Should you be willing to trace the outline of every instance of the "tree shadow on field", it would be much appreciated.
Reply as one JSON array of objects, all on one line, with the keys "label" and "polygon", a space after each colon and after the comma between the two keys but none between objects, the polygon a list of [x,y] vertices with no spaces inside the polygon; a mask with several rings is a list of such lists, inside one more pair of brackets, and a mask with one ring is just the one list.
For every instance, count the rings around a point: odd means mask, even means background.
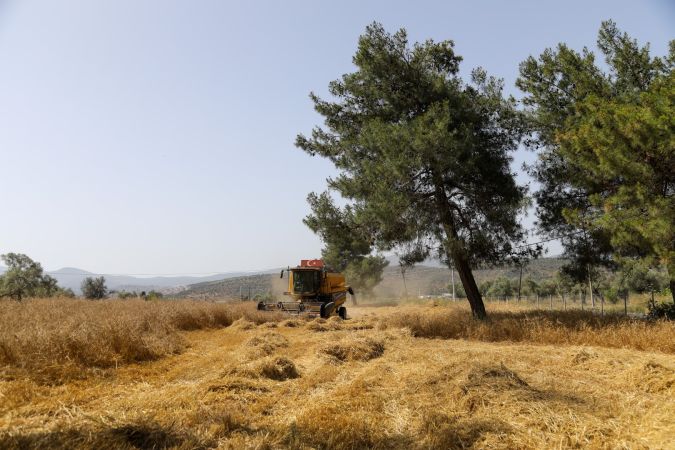
[{"label": "tree shadow on field", "polygon": [[[613,336],[617,330],[636,323],[649,324],[649,322],[616,314],[607,314],[603,316],[589,311],[490,311],[487,320],[475,320],[464,310],[457,308],[444,308],[431,311],[406,312],[381,318],[385,326],[408,327],[413,336],[424,338],[465,339],[492,342],[508,341],[513,342],[556,343],[571,343],[591,337],[600,345],[605,339],[597,333],[608,329]],[[615,338],[611,346],[617,345]]]},{"label": "tree shadow on field", "polygon": [[212,447],[211,445],[188,433],[175,430],[172,425],[163,426],[154,422],[145,421],[134,424],[126,424],[108,429],[77,428],[40,432],[36,432],[20,435],[4,433],[0,434],[0,448],[10,450],[45,449],[43,448],[58,449],[121,448],[142,450],[176,448],[204,449]]},{"label": "tree shadow on field", "polygon": [[448,416],[444,414],[436,413],[430,413],[424,419],[422,429],[425,436],[425,448],[442,449],[464,449],[471,448],[483,438],[487,434],[493,433],[502,434],[508,434],[513,431],[512,427],[500,420],[494,419],[463,419],[456,416]]},{"label": "tree shadow on field", "polygon": [[617,313],[607,313],[603,315],[589,311],[581,311],[577,310],[565,311],[558,311],[534,310],[532,311],[496,311],[490,312],[487,323],[496,325],[512,321],[517,321],[523,327],[527,324],[548,324],[563,328],[571,331],[577,331],[585,329],[600,330],[609,327],[614,327],[618,325],[636,322],[638,319],[633,318]]},{"label": "tree shadow on field", "polygon": [[339,425],[336,420],[336,426],[328,428],[321,426],[316,427],[298,426],[297,422],[292,423],[283,440],[284,446],[292,450],[299,450],[308,448],[314,448],[318,450],[364,449],[369,448],[396,449],[408,449],[415,448],[416,439],[411,434],[402,433],[385,434],[376,429],[370,427],[363,422],[359,426],[344,426],[344,422]]},{"label": "tree shadow on field", "polygon": [[[463,396],[484,398],[496,397],[505,393],[513,395],[519,402],[542,401],[553,403],[561,403],[568,407],[577,408],[588,403],[586,399],[575,395],[563,393],[556,390],[542,389],[532,386],[515,372],[511,370],[502,363],[498,365],[476,365],[468,373],[466,381],[459,386]],[[470,400],[467,405],[471,404]]]}]

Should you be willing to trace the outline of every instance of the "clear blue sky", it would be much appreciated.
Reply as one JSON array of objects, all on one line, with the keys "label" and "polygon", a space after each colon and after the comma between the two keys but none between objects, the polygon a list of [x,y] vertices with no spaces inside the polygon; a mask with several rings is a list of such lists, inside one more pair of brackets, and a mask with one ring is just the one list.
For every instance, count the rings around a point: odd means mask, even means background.
[{"label": "clear blue sky", "polygon": [[[668,40],[675,37],[675,3],[664,1],[476,1],[472,2],[438,1],[198,1],[139,0],[0,1],[0,252],[24,252],[50,269],[74,266],[101,273],[193,273],[258,269],[293,264],[301,258],[318,257],[321,243],[300,221],[309,212],[304,198],[311,191],[322,191],[333,170],[328,162],[308,156],[293,146],[294,137],[321,122],[307,96],[311,90],[324,94],[328,82],[353,69],[351,61],[359,34],[375,19],[390,29],[407,28],[411,40],[452,39],[464,59],[463,74],[479,64],[503,79],[513,94],[518,62],[562,41],[576,48],[594,45],[601,20],[611,18],[640,42],[651,42],[654,54],[665,54]],[[531,156],[519,153],[516,165]]]}]

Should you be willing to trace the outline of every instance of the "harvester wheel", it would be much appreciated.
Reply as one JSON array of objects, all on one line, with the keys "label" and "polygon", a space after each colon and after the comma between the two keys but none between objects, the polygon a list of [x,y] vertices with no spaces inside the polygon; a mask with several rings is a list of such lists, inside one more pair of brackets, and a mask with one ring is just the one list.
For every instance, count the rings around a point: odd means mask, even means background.
[{"label": "harvester wheel", "polygon": [[347,311],[346,307],[343,306],[338,309],[338,314],[341,319],[346,320],[347,318]]},{"label": "harvester wheel", "polygon": [[325,303],[321,305],[320,310],[320,317],[323,318],[328,318],[334,313],[335,309],[335,303],[333,302],[328,302],[330,303]]},{"label": "harvester wheel", "polygon": [[261,301],[257,305],[257,310],[264,310],[266,309],[265,304],[265,303]]}]

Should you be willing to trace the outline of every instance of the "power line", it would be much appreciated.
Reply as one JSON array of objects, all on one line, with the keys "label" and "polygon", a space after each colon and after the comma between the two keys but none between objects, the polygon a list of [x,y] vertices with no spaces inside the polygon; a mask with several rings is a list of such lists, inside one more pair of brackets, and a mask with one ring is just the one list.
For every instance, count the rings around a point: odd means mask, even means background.
[{"label": "power line", "polygon": [[578,230],[580,231],[572,232],[567,234],[556,236],[536,242],[533,243],[523,244],[519,246],[514,247],[514,249],[516,249],[533,246],[536,245],[561,239],[567,237],[569,237],[580,234],[586,232],[583,230]]}]

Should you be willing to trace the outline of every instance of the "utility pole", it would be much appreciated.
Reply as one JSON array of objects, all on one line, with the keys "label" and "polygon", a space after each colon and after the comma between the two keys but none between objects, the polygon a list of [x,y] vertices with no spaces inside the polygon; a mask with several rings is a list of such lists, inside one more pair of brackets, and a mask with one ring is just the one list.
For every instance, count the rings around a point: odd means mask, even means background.
[{"label": "utility pole", "polygon": [[627,315],[627,309],[628,293],[628,289],[626,289],[623,296],[624,298],[624,315],[628,316]]},{"label": "utility pole", "polygon": [[592,279],[591,275],[590,266],[587,266],[588,277],[589,289],[590,292],[592,309],[594,310],[595,308],[595,301],[593,291]]},{"label": "utility pole", "polygon": [[523,271],[523,266],[521,262],[520,267],[519,283],[518,288],[518,294],[517,301],[520,302],[521,298],[522,277]]}]

